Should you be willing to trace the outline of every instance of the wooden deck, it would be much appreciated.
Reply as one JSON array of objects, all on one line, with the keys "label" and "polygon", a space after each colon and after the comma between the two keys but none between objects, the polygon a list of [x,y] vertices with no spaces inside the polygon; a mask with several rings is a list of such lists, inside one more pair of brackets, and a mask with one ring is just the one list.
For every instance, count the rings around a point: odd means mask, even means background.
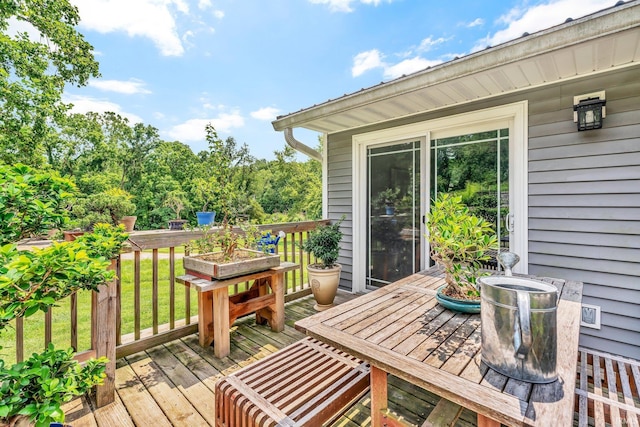
[{"label": "wooden deck", "polygon": [[[283,333],[274,333],[266,326],[256,325],[253,315],[238,321],[232,326],[230,355],[222,359],[215,358],[212,349],[202,349],[195,334],[118,360],[116,376],[117,397],[116,402],[93,412],[93,404],[84,398],[74,400],[65,406],[66,421],[75,427],[96,426],[124,427],[129,426],[214,426],[214,385],[219,378],[286,346],[302,338],[303,334],[293,328],[294,322],[315,313],[312,299],[307,297],[286,305],[286,327]],[[403,416],[409,425],[421,425],[440,398],[395,378],[390,378],[390,409]],[[353,427],[371,425],[368,393],[332,425]],[[456,425],[462,427],[475,425],[476,415],[466,410]],[[335,302],[340,303],[354,297],[346,293],[340,293]]]}]

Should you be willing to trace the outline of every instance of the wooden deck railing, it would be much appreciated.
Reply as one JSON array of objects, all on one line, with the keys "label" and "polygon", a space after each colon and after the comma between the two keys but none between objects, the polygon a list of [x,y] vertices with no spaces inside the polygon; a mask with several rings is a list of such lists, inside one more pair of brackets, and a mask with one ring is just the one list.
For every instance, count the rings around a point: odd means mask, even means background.
[{"label": "wooden deck railing", "polygon": [[[104,356],[110,358],[105,385],[100,387],[97,397],[98,406],[109,403],[113,399],[115,367],[116,359],[195,333],[197,329],[197,314],[196,295],[189,288],[175,282],[175,277],[183,273],[181,258],[182,254],[188,255],[186,244],[202,235],[201,231],[181,231],[156,230],[131,233],[129,241],[133,251],[121,254],[111,265],[116,269],[118,280],[102,288],[99,294],[86,292],[73,295],[40,317],[18,319],[15,325],[15,361],[22,361],[30,351],[40,351],[42,342],[45,347],[51,342],[63,347],[71,346],[78,351],[77,359],[82,361],[91,357]],[[283,260],[301,264],[298,269],[285,275],[285,300],[289,301],[311,293],[307,280],[306,265],[314,260],[302,250],[300,244],[308,237],[308,232],[320,224],[327,224],[329,220],[263,225],[261,230],[276,233],[282,231],[286,234],[276,249]],[[234,292],[245,291],[250,284],[246,283],[235,286]],[[2,358],[11,346],[5,341],[2,345]],[[32,335],[44,334],[44,339]]]}]

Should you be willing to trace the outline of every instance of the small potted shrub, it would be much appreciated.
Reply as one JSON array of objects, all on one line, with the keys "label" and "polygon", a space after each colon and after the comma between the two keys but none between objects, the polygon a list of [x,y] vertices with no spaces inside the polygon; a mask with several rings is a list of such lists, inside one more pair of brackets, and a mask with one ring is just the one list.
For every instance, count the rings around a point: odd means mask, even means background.
[{"label": "small potted shrub", "polygon": [[168,221],[169,229],[172,230],[183,230],[185,224],[189,221],[181,219],[181,212],[185,209],[186,201],[186,195],[183,191],[179,190],[175,190],[168,192],[165,198],[164,205],[174,211],[175,215],[174,219]]},{"label": "small potted shrub", "polygon": [[132,231],[135,223],[136,217],[130,215],[135,211],[136,207],[132,200],[133,196],[124,190],[117,188],[112,188],[107,190],[76,199],[72,212],[80,229],[84,231],[91,231],[96,223],[108,223],[115,226],[125,221],[128,224],[124,224],[127,231]]},{"label": "small potted shrub", "polygon": [[340,243],[343,236],[340,226],[344,218],[330,225],[320,226],[310,232],[309,237],[302,245],[303,250],[311,254],[321,262],[307,265],[308,278],[313,294],[317,304],[313,307],[318,311],[322,311],[327,309],[332,306],[335,296],[337,292],[340,279],[341,265],[336,262],[339,255]]},{"label": "small potted shrub", "polygon": [[197,220],[199,226],[207,226],[213,224],[215,220],[216,212],[207,210],[209,205],[214,202],[217,196],[216,185],[212,182],[201,178],[199,178],[194,181],[194,192],[197,199],[203,203],[201,211],[196,212]]},{"label": "small potted shrub", "polygon": [[497,248],[497,238],[491,224],[482,218],[472,214],[467,206],[463,204],[460,196],[456,196],[445,193],[441,195],[432,203],[427,222],[428,239],[430,247],[430,257],[444,270],[446,285],[438,290],[438,301],[446,306],[449,299],[455,302],[447,307],[467,312],[479,312],[480,302],[480,296],[476,284],[477,278],[482,275],[488,275],[481,272],[482,262],[490,259],[490,250]]}]

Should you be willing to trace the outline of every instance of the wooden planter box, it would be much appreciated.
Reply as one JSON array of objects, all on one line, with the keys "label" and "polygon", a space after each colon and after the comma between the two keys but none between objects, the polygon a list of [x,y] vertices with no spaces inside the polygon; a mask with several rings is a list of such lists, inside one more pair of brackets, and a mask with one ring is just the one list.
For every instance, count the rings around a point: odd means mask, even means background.
[{"label": "wooden planter box", "polygon": [[240,253],[241,259],[221,263],[206,259],[217,253],[207,253],[198,255],[183,257],[183,263],[184,269],[200,273],[219,280],[248,274],[266,270],[280,265],[280,256],[277,254],[266,254],[262,252],[248,249],[238,249],[235,253]]}]

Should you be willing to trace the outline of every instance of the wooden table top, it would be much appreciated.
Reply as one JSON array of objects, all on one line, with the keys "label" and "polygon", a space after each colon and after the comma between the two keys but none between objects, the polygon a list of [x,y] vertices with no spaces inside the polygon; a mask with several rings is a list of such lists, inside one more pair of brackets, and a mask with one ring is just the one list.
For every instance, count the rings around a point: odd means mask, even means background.
[{"label": "wooden table top", "polygon": [[436,289],[444,284],[443,274],[436,269],[431,269],[413,275],[333,308],[297,322],[296,327],[310,335],[362,359],[376,367],[467,408],[508,425],[571,425],[574,411],[573,405],[576,371],[582,290],[582,283],[555,279],[540,278],[558,287],[560,296],[557,312],[558,332],[557,364],[558,380],[550,384],[533,384],[509,378],[493,370],[481,361],[480,315],[455,313],[440,306],[435,299]]}]

